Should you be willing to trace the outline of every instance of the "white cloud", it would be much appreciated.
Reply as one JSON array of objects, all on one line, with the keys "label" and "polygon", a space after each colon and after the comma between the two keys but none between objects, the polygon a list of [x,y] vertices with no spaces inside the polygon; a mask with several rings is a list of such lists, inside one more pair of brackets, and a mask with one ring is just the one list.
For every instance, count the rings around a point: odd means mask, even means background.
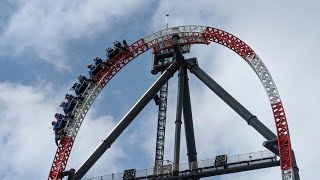
[{"label": "white cloud", "polygon": [[50,126],[50,122],[56,109],[52,104],[53,100],[51,92],[42,91],[40,87],[33,88],[32,86],[17,85],[9,83],[0,83],[0,89],[1,93],[0,98],[1,110],[2,118],[0,122],[2,152],[0,158],[2,162],[0,168],[0,175],[1,179],[18,179],[18,177],[33,177],[33,175],[39,177],[40,173],[44,174],[50,162],[46,160],[48,157],[48,153],[54,153],[54,146],[52,143],[52,132],[49,128]]},{"label": "white cloud", "polygon": [[26,2],[19,1],[17,10],[12,13],[9,21],[0,35],[0,54],[7,55],[17,55],[19,56],[32,55],[56,66],[62,69],[68,58],[68,52],[66,52],[66,43],[71,40],[82,38],[89,38],[94,37],[99,33],[103,31],[107,32],[112,29],[112,25],[120,20],[137,12],[139,7],[143,6],[143,1],[132,1],[128,0],[120,2],[96,0],[76,1],[67,1],[59,0],[54,2],[50,1],[34,0]]},{"label": "white cloud", "polygon": [[[48,175],[51,164],[56,150],[56,146],[54,142],[54,135],[49,123],[54,119],[53,115],[57,112],[62,112],[58,108],[57,101],[60,101],[63,94],[61,90],[54,88],[49,84],[42,84],[38,86],[28,86],[19,84],[7,83],[0,83],[0,112],[2,117],[0,121],[0,137],[1,151],[0,158],[1,162],[0,169],[0,178],[5,180],[8,179],[45,179]],[[82,131],[80,131],[73,149],[68,165],[71,168],[78,168],[80,165],[102,139],[108,131],[109,131],[116,125],[112,117],[107,115],[94,117],[90,114],[95,113],[95,109],[91,109],[83,125]],[[117,160],[125,155],[122,144],[117,144],[108,152],[108,156],[103,157],[96,166],[99,171],[92,170],[96,174],[101,174],[105,164],[114,171],[119,171],[114,164]]]}]

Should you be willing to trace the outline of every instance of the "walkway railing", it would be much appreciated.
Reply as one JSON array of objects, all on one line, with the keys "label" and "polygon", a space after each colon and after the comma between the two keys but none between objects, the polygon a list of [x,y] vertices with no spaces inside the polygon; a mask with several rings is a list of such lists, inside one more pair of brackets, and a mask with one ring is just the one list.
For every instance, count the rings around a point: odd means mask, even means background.
[{"label": "walkway railing", "polygon": [[[252,165],[260,163],[278,161],[277,156],[273,153],[267,150],[266,151],[262,151],[244,154],[227,156],[225,165],[217,165],[216,161],[216,157],[212,159],[202,160],[195,162],[185,163],[179,164],[179,172],[173,172],[173,164],[168,164],[161,167],[157,167],[146,169],[134,171],[135,179],[143,179],[153,177],[163,176],[168,177],[172,176],[175,174],[181,174],[179,175],[187,174],[198,171],[201,172],[237,167]],[[123,178],[124,173],[118,173],[102,176],[87,178],[82,179],[84,180],[121,180],[127,178]],[[198,168],[192,168],[196,166]]]}]

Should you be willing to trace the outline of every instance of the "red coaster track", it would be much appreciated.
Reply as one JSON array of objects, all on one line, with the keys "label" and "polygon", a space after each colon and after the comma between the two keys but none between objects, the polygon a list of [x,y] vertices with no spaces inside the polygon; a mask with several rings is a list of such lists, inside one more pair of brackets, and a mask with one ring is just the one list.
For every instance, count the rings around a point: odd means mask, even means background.
[{"label": "red coaster track", "polygon": [[286,118],[279,94],[269,72],[262,61],[248,45],[234,35],[216,28],[200,26],[181,26],[167,29],[154,33],[135,42],[129,46],[129,52],[124,52],[120,53],[111,60],[113,64],[111,68],[104,68],[93,78],[99,83],[93,84],[93,83],[87,88],[85,98],[82,103],[79,103],[74,111],[75,117],[73,121],[75,123],[69,123],[67,129],[67,135],[62,137],[53,160],[48,179],[50,180],[61,179],[60,174],[66,167],[77,133],[86,114],[94,100],[99,93],[103,88],[123,67],[141,54],[151,49],[155,49],[159,51],[165,50],[171,48],[170,41],[173,35],[178,35],[180,38],[179,42],[181,46],[188,44],[209,44],[212,42],[220,44],[232,50],[238,54],[249,64],[259,77],[268,95],[271,105],[275,120],[280,160],[283,179],[293,179],[292,172],[292,161],[290,137]]}]

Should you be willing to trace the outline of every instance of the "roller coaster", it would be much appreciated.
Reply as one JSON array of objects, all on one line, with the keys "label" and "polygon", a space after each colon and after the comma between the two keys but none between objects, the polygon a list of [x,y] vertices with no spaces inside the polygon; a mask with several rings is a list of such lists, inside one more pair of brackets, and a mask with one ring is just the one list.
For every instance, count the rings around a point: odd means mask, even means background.
[{"label": "roller coaster", "polygon": [[[155,167],[149,172],[139,175],[135,169],[125,170],[120,179],[197,179],[204,177],[277,166],[281,167],[281,176],[283,180],[299,180],[299,171],[291,145],[289,130],[284,108],[277,88],[268,69],[258,55],[245,43],[237,37],[225,31],[211,27],[191,25],[167,28],[144,37],[129,45],[125,42],[108,53],[108,57],[105,61],[97,59],[98,63],[89,67],[91,78],[79,78],[80,83],[76,83],[72,88],[75,92],[76,97],[68,97],[66,103],[62,105],[65,113],[64,117],[59,122],[65,122],[58,136],[57,148],[49,174],[48,180],[61,179],[65,177],[69,179],[81,179],[101,156],[108,149],[146,105],[153,99],[159,104],[159,110]],[[219,155],[208,165],[201,165],[197,158],[193,127],[187,70],[191,72],[215,93],[261,135],[267,140],[263,144],[271,155],[253,158],[250,154],[242,161],[230,160],[230,156],[224,155]],[[153,75],[161,71],[161,75],[157,80],[122,119],[86,161],[79,169],[65,170],[75,140],[87,113],[101,91],[116,74],[125,66],[140,55],[152,48],[153,58]],[[190,52],[190,47],[197,44],[208,44],[218,43],[230,49],[239,55],[249,65],[259,78],[269,98],[276,128],[276,134],[269,129],[255,116],[244,107],[208,75],[199,67],[197,58],[186,59],[183,54]],[[163,164],[163,155],[165,124],[167,82],[178,70],[179,78],[178,90],[175,135],[174,161],[166,165]],[[182,112],[183,112],[186,134],[188,158],[187,168],[182,168],[179,161],[180,153],[180,143]],[[160,97],[156,96],[160,91]],[[110,179],[116,179],[113,175]]]}]

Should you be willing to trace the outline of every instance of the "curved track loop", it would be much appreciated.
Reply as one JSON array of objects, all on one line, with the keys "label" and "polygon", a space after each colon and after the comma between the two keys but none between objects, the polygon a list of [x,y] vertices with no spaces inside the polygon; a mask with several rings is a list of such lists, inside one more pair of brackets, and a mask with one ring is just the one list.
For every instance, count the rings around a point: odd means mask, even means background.
[{"label": "curved track loop", "polygon": [[61,179],[60,174],[65,168],[73,145],[77,134],[84,119],[89,109],[98,95],[106,84],[127,64],[136,57],[150,49],[160,52],[171,48],[171,40],[173,35],[177,35],[180,37],[179,41],[179,45],[205,44],[210,44],[211,41],[227,47],[241,56],[252,68],[256,73],[261,81],[265,89],[270,101],[274,116],[278,138],[278,142],[280,161],[282,172],[282,180],[288,180],[293,179],[292,162],[290,138],[289,131],[286,118],[279,94],[275,84],[269,72],[263,62],[250,47],[238,38],[227,32],[215,28],[202,26],[180,26],[170,28],[156,32],[141,39],[130,45],[129,49],[130,51],[126,53],[123,52],[119,54],[111,60],[113,65],[110,69],[105,68],[101,70],[99,74],[94,77],[95,83],[90,83],[89,85],[83,94],[84,99],[78,102],[73,112],[74,118],[70,119],[66,127],[66,136],[62,138],[58,146],[50,171],[48,179]]}]

